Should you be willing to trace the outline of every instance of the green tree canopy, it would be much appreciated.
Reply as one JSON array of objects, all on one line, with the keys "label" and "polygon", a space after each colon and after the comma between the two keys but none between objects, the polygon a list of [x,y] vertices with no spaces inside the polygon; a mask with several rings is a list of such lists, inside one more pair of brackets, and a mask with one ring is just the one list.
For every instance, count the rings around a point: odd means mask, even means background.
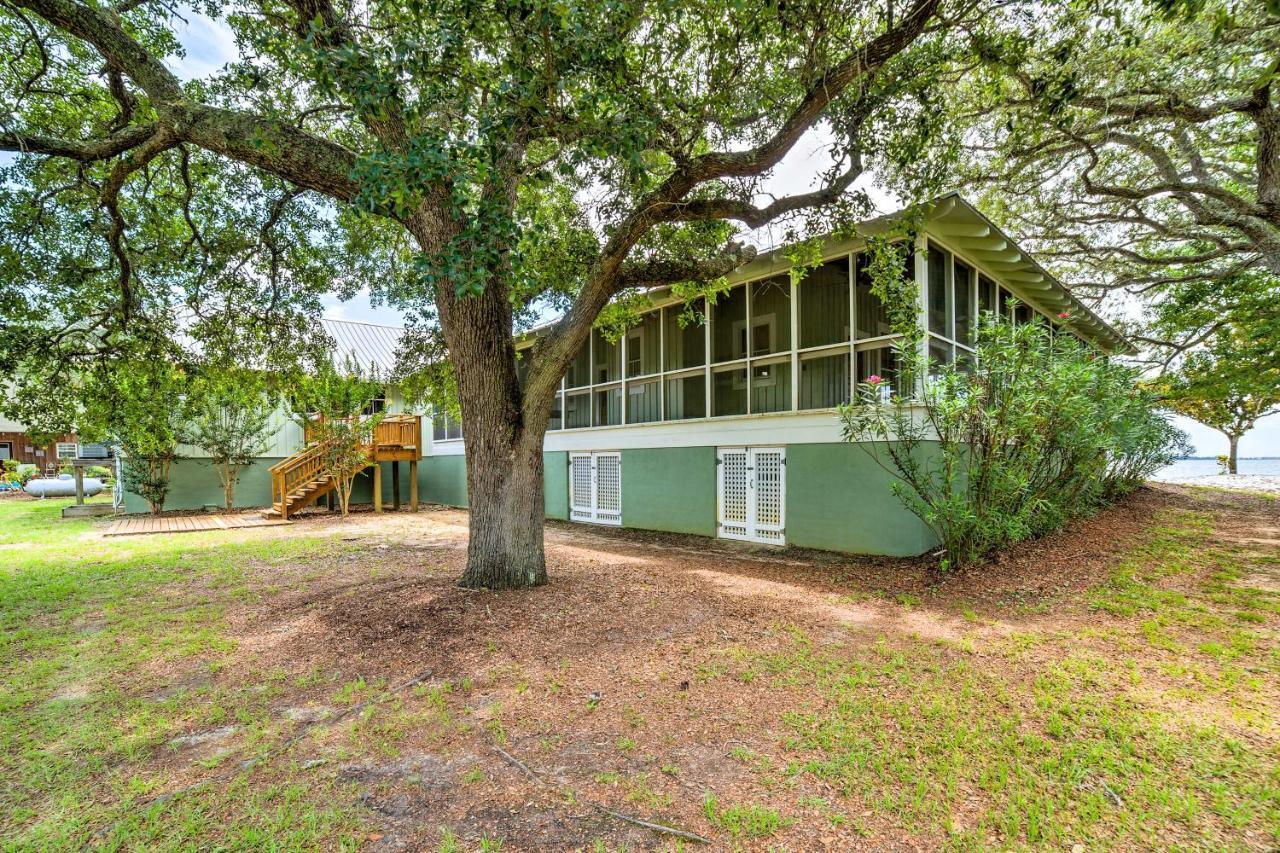
[{"label": "green tree canopy", "polygon": [[[140,334],[165,338],[193,357],[230,357],[242,364],[287,364],[316,336],[305,321],[324,292],[346,292],[363,282],[407,312],[417,350],[440,352],[452,367],[466,435],[472,532],[465,584],[519,587],[543,582],[541,442],[557,384],[603,308],[616,298],[666,285],[714,281],[755,255],[733,238],[736,229],[783,221],[797,235],[849,221],[871,207],[854,182],[869,171],[895,175],[907,195],[926,192],[943,176],[932,140],[949,130],[938,94],[968,59],[970,37],[988,25],[984,6],[967,0],[807,0],[742,4],[723,0],[576,2],[560,0],[279,0],[195,5],[232,28],[239,50],[234,62],[200,80],[180,81],[166,62],[178,53],[177,16],[159,0],[125,0],[114,7],[71,0],[15,0],[0,7],[1,149],[22,153],[6,172],[0,217],[7,235],[0,271],[0,367],[29,383],[93,362]],[[831,143],[809,186],[781,196],[762,196],[762,182],[820,125]],[[548,306],[563,315],[538,341],[519,377],[511,334]]]},{"label": "green tree canopy", "polygon": [[1280,300],[1280,108],[1275,78],[1280,61],[1280,21],[1273,2],[1210,0],[1096,3],[1070,0],[1041,5],[1019,31],[976,41],[980,69],[956,90],[955,112],[968,128],[964,180],[986,190],[983,207],[1048,261],[1057,273],[1095,298],[1115,290],[1151,305],[1166,323],[1135,323],[1141,340],[1163,364],[1195,346],[1227,321],[1229,313],[1182,310],[1211,305],[1247,318],[1259,302]]}]

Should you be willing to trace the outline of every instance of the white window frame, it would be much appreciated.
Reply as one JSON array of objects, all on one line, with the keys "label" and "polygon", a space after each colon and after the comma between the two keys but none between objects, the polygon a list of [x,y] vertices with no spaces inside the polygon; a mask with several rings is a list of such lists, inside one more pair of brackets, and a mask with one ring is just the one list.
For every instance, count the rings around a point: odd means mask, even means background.
[{"label": "white window frame", "polygon": [[[75,442],[56,442],[55,451],[57,459],[76,459],[79,455],[79,445]],[[71,455],[65,455],[63,449],[70,448]]]}]

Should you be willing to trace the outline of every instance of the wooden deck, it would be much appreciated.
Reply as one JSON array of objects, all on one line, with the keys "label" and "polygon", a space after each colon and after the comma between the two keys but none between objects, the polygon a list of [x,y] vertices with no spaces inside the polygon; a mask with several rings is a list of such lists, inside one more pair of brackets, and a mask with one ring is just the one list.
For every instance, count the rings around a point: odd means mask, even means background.
[{"label": "wooden deck", "polygon": [[141,516],[120,519],[112,523],[104,532],[104,536],[140,535],[237,529],[273,526],[289,524],[286,520],[265,518],[256,514],[237,514],[233,515]]}]

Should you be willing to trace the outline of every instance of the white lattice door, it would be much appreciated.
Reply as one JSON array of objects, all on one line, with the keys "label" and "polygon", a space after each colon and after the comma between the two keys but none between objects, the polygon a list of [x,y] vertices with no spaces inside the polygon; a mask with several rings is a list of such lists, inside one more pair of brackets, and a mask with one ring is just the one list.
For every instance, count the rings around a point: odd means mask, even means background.
[{"label": "white lattice door", "polygon": [[569,491],[570,520],[620,526],[622,522],[621,511],[621,465],[620,454],[616,452],[570,453]]},{"label": "white lattice door", "polygon": [[785,447],[761,447],[757,448],[718,448],[718,523],[720,537],[772,544],[785,544]]}]

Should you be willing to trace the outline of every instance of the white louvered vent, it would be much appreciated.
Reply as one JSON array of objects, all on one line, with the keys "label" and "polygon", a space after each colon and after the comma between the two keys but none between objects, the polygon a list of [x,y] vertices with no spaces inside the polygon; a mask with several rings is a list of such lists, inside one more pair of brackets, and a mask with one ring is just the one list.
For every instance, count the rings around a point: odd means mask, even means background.
[{"label": "white louvered vent", "polygon": [[570,520],[619,526],[622,522],[622,487],[620,454],[616,452],[570,453]]},{"label": "white louvered vent", "polygon": [[774,544],[785,544],[785,448],[770,447],[766,448],[719,448],[718,453],[718,523],[720,537]]}]

